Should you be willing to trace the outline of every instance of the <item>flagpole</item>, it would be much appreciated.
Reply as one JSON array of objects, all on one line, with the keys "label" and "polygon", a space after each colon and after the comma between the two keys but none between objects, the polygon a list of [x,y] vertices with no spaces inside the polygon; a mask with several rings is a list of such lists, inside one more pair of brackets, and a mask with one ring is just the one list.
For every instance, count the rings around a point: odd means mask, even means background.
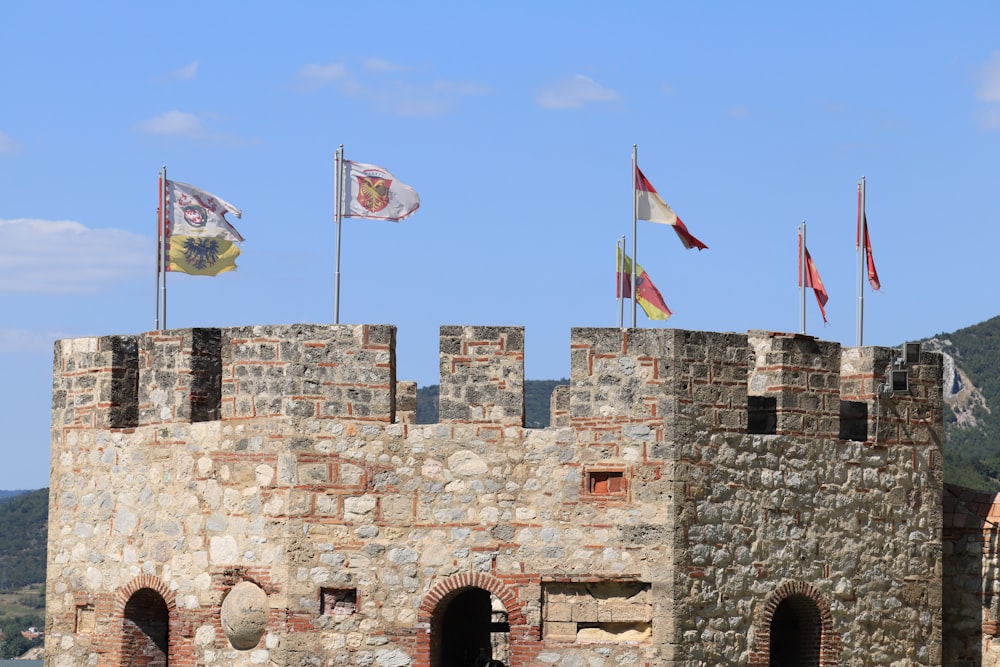
[{"label": "flagpole", "polygon": [[624,249],[627,237],[623,236],[616,241],[616,290],[618,310],[618,325],[619,329],[623,329],[624,317],[624,301],[625,297],[623,288],[624,268]]},{"label": "flagpole", "polygon": [[167,254],[166,250],[167,238],[166,221],[167,215],[166,210],[167,204],[165,196],[166,182],[166,168],[164,164],[161,168],[158,183],[159,183],[157,221],[158,250],[157,267],[157,291],[155,329],[159,331],[166,328],[166,290]]},{"label": "flagpole", "polygon": [[160,282],[162,263],[162,231],[161,220],[163,184],[162,186],[163,175],[161,171],[158,175],[158,186],[159,188],[156,213],[157,244],[156,249],[156,280],[154,293],[155,295],[154,330],[159,330],[160,310]]},{"label": "flagpole", "polygon": [[857,323],[857,344],[860,348],[863,344],[864,298],[865,251],[866,252],[863,236],[865,232],[865,178],[864,175],[858,183],[858,213],[856,243],[858,266],[857,284],[858,290]]},{"label": "flagpole", "polygon": [[334,301],[334,324],[339,324],[340,290],[340,280],[341,232],[343,200],[343,143],[337,150],[335,156],[335,205],[334,218],[336,230],[336,235]]},{"label": "flagpole", "polygon": [[800,334],[806,334],[806,276],[807,267],[805,250],[806,246],[806,223],[804,219],[799,227],[799,246],[798,250],[799,256],[800,311]]},{"label": "flagpole", "polygon": [[632,216],[632,245],[631,282],[631,327],[636,328],[636,307],[637,301],[636,282],[637,278],[636,273],[637,261],[637,218],[638,214],[637,187],[637,145],[633,143],[631,178],[633,207]]}]

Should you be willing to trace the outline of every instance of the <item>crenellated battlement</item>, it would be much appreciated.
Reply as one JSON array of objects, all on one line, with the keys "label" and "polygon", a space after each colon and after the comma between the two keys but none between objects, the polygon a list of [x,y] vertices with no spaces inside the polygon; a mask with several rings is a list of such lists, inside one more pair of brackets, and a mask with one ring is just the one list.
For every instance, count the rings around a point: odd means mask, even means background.
[{"label": "crenellated battlement", "polygon": [[[757,331],[742,334],[660,329],[573,328],[570,335],[570,387],[553,394],[552,425],[589,433],[595,441],[635,428],[656,429],[660,441],[690,440],[696,431],[771,434],[894,442],[902,437],[900,429],[917,427],[911,416],[941,415],[940,356],[924,352],[908,366],[909,387],[883,400],[878,391],[900,354],[889,348],[842,348],[839,344],[802,335]],[[412,383],[396,382],[395,327],[388,325],[279,325],[216,329],[198,328],[58,341],[56,345],[53,404],[55,421],[68,427],[124,429],[159,424],[289,417],[413,423],[416,399]],[[440,342],[440,422],[508,426],[524,425],[524,327],[476,326],[442,326]]]}]

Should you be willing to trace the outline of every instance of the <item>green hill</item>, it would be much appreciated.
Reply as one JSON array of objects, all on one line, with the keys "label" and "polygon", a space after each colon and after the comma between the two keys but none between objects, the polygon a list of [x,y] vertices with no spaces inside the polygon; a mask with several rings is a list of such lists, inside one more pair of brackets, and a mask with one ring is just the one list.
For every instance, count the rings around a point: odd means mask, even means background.
[{"label": "green hill", "polygon": [[945,353],[945,401],[949,408],[945,413],[945,435],[944,450],[945,480],[950,483],[987,491],[1000,491],[1000,315],[984,322],[947,334],[943,333],[920,342],[928,349]]},{"label": "green hill", "polygon": [[0,503],[0,589],[8,590],[45,582],[47,530],[48,488],[16,494]]}]

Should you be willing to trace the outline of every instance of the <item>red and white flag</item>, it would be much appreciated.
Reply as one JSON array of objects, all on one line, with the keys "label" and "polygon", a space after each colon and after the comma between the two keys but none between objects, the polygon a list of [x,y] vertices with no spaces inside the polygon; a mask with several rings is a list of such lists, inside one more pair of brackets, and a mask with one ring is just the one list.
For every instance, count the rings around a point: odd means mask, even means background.
[{"label": "red and white flag", "polygon": [[656,190],[636,165],[636,188],[635,193],[637,208],[637,219],[674,226],[673,227],[683,245],[688,249],[694,248],[707,249],[706,245],[692,235],[681,220],[666,202],[659,195]]},{"label": "red and white flag", "polygon": [[409,216],[419,208],[420,200],[416,191],[398,180],[389,171],[377,166],[344,160],[346,172],[344,187],[343,217],[355,217],[387,220],[397,222]]}]

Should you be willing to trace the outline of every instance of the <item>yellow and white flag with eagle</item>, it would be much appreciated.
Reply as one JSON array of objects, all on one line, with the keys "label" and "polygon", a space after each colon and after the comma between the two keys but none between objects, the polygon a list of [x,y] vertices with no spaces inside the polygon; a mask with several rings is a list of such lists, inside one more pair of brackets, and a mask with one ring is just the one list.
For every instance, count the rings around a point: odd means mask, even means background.
[{"label": "yellow and white flag with eagle", "polygon": [[414,213],[420,207],[420,200],[416,191],[398,180],[386,169],[373,165],[344,160],[347,171],[344,186],[343,217],[355,217],[387,220],[397,222]]},{"label": "yellow and white flag with eagle", "polygon": [[166,270],[194,275],[214,275],[236,269],[235,261],[241,252],[236,243],[245,240],[224,216],[227,211],[239,218],[242,214],[240,210],[218,197],[188,184],[167,180],[165,185],[166,235],[168,242],[168,253]]}]

